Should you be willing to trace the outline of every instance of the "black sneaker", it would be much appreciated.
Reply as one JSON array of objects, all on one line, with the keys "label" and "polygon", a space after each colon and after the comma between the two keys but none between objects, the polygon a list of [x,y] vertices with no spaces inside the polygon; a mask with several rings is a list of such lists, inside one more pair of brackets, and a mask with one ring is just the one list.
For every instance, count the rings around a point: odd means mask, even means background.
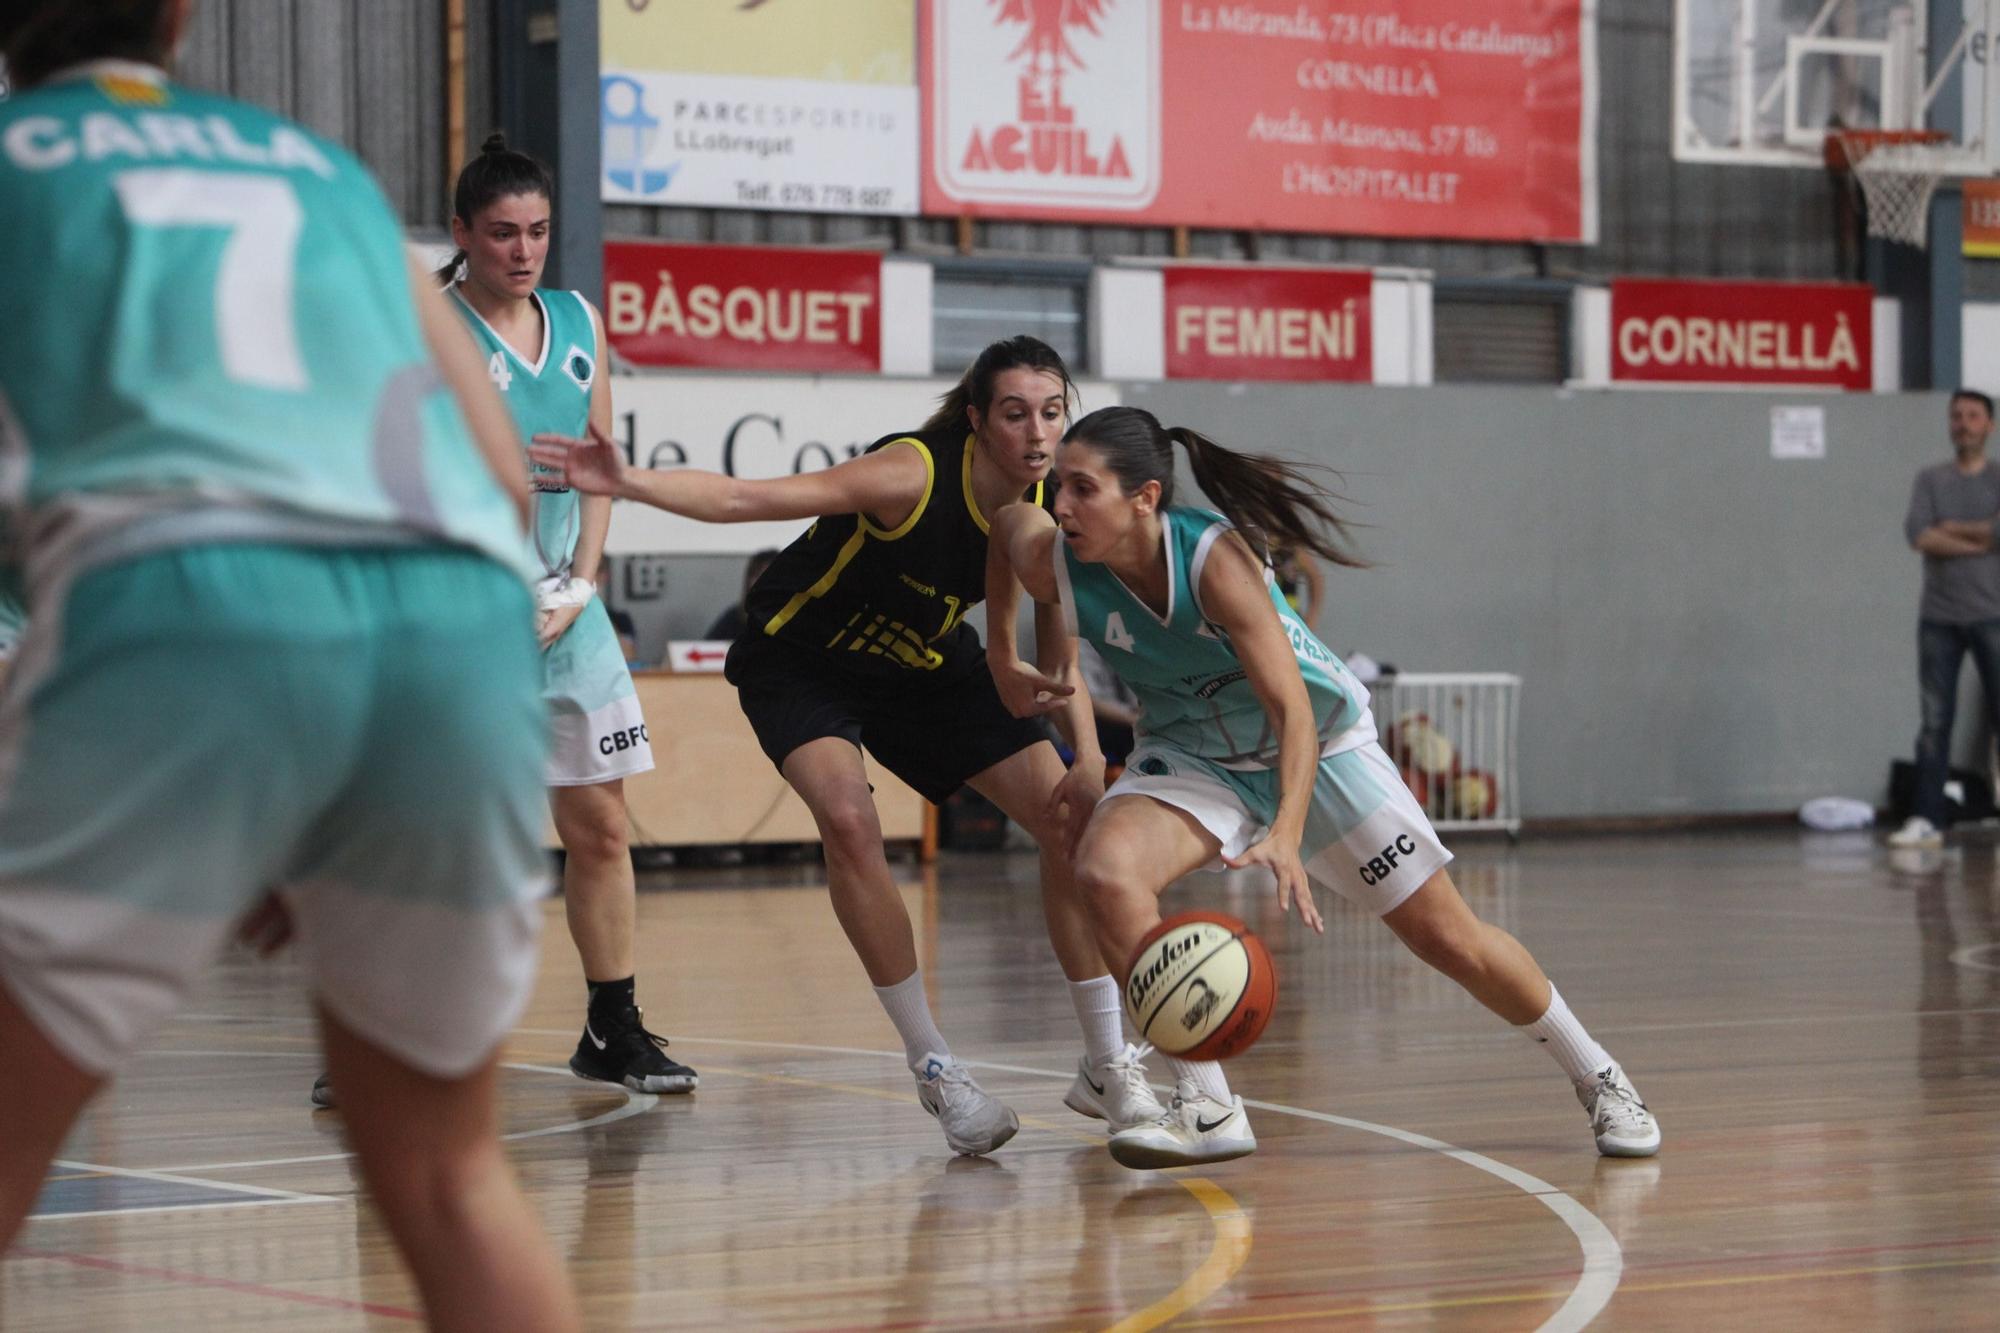
[{"label": "black sneaker", "polygon": [[631,1005],[624,1013],[607,1019],[601,1031],[588,1020],[569,1067],[580,1078],[618,1084],[638,1093],[681,1094],[695,1090],[699,1081],[696,1071],[666,1056],[667,1040],[643,1028],[641,1009]]},{"label": "black sneaker", "polygon": [[330,1080],[330,1074],[322,1072],[315,1080],[310,1093],[310,1102],[315,1109],[330,1109],[335,1107],[336,1103]]}]

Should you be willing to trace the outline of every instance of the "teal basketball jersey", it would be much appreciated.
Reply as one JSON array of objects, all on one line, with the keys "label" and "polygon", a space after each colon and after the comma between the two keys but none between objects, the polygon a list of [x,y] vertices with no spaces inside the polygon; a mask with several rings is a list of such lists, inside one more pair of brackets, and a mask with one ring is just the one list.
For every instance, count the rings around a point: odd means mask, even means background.
[{"label": "teal basketball jersey", "polygon": [[[532,296],[542,314],[543,338],[538,359],[531,364],[501,338],[453,286],[453,303],[472,332],[486,360],[489,376],[507,403],[524,442],[538,433],[551,432],[581,438],[585,433],[596,370],[596,325],[585,299],[577,292],[538,289]],[[579,498],[553,470],[530,464],[534,507],[533,540],[543,576],[569,576],[580,529]]]},{"label": "teal basketball jersey", "polygon": [[[1197,591],[1213,543],[1232,530],[1227,520],[1212,512],[1176,506],[1162,512],[1169,580],[1167,614],[1157,614],[1104,565],[1080,562],[1065,542],[1056,542],[1055,570],[1065,618],[1071,632],[1089,643],[1138,698],[1140,711],[1135,730],[1142,741],[1159,741],[1191,756],[1232,768],[1270,768],[1278,761],[1278,738],[1225,632],[1204,616]],[[1267,572],[1265,585],[1292,646],[1311,701],[1323,755],[1356,747],[1376,738],[1365,688],[1299,619]]]},{"label": "teal basketball jersey", "polygon": [[474,547],[526,572],[518,521],[429,357],[412,300],[402,228],[366,168],[341,148],[257,107],[184,88],[143,64],[99,61],[0,103],[0,288],[7,294],[0,326],[0,510],[14,561],[26,561],[32,586],[46,573],[149,550],[222,540],[370,544],[444,541]]}]

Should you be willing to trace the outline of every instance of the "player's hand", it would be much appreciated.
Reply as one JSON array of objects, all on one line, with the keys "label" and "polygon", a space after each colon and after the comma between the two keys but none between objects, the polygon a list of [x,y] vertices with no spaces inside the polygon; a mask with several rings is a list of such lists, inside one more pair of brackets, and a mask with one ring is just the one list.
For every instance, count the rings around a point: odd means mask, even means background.
[{"label": "player's hand", "polygon": [[579,439],[555,433],[541,433],[534,436],[528,450],[529,455],[535,462],[560,472],[565,485],[592,495],[617,495],[625,479],[626,463],[622,449],[591,422],[586,439]]},{"label": "player's hand", "polygon": [[581,605],[560,606],[544,610],[538,610],[536,616],[536,632],[539,645],[546,652],[574,622],[586,607],[588,603]]},{"label": "player's hand", "polygon": [[237,922],[235,933],[237,942],[256,951],[260,957],[270,957],[290,942],[294,933],[294,922],[288,909],[277,893],[268,893]]},{"label": "player's hand", "polygon": [[1224,860],[1232,870],[1262,864],[1275,874],[1278,899],[1282,909],[1288,911],[1295,901],[1302,921],[1317,932],[1324,935],[1325,928],[1297,850],[1298,839],[1274,834],[1251,846],[1238,858]]},{"label": "player's hand", "polygon": [[1082,837],[1097,806],[1103,799],[1105,788],[1103,763],[1074,762],[1052,791],[1046,805],[1045,815],[1060,831],[1063,855],[1073,860]]},{"label": "player's hand", "polygon": [[1023,718],[1045,715],[1064,707],[1074,692],[1072,685],[1047,675],[1030,663],[1018,660],[1005,663],[989,659],[996,687],[1004,704],[1013,716]]}]

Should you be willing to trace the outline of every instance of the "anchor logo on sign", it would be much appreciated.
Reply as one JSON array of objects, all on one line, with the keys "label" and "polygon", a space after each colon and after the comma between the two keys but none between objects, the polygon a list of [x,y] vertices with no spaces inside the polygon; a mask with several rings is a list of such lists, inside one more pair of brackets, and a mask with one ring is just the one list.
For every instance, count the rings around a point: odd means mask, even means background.
[{"label": "anchor logo on sign", "polygon": [[645,89],[638,81],[623,75],[606,76],[601,83],[602,148],[606,177],[620,189],[642,194],[656,194],[666,189],[681,165],[677,162],[661,167],[649,166],[645,158],[659,134],[660,120],[645,108]]}]

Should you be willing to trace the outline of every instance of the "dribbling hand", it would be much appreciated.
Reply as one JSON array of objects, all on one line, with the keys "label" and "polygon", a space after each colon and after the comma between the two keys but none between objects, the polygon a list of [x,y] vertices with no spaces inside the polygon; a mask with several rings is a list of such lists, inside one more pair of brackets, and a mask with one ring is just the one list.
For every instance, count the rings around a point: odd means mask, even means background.
[{"label": "dribbling hand", "polygon": [[1282,910],[1288,910],[1296,901],[1302,921],[1318,933],[1325,934],[1325,925],[1314,900],[1309,881],[1298,856],[1296,840],[1268,837],[1249,847],[1239,858],[1225,858],[1225,864],[1234,870],[1254,865],[1266,866],[1275,874],[1278,897]]},{"label": "dribbling hand", "polygon": [[623,483],[626,469],[625,457],[620,447],[592,423],[588,428],[587,438],[579,439],[555,433],[540,433],[533,437],[527,453],[535,462],[560,472],[566,485],[590,495],[616,495]]}]

